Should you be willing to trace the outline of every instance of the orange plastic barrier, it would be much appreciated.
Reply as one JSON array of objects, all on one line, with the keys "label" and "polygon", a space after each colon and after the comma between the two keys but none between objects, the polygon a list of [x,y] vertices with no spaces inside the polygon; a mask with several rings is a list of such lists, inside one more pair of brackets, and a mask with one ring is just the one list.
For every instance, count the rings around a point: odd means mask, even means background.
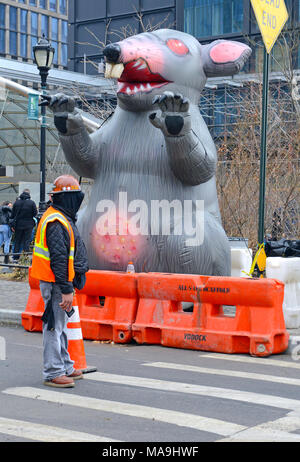
[{"label": "orange plastic barrier", "polygon": [[[271,354],[283,352],[287,349],[289,334],[286,332],[282,308],[284,291],[284,284],[274,279],[261,279],[203,276],[192,275],[150,273],[138,275],[138,293],[140,298],[136,321],[132,324],[133,339],[138,343],[159,344],[171,347],[228,353],[249,353],[256,356],[267,356]],[[182,308],[182,302],[190,302],[194,304],[192,312],[184,312]],[[235,316],[227,316],[225,306],[235,308]]]},{"label": "orange plastic barrier", "polygon": [[41,318],[44,312],[44,303],[40,291],[39,284],[39,280],[31,277],[31,267],[29,270],[29,279],[30,291],[25,310],[21,315],[22,321],[22,325],[26,331],[35,331],[42,332],[42,322]]},{"label": "orange plastic barrier", "polygon": [[105,340],[111,340],[117,343],[129,343],[132,339],[132,333],[131,328],[136,316],[138,306],[137,283],[137,275],[133,273],[129,273],[113,271],[90,270],[87,274],[87,278],[85,286],[82,290],[77,292],[82,331],[84,339]]},{"label": "orange plastic barrier", "polygon": [[[285,351],[288,346],[289,335],[285,328],[282,306],[283,305],[284,283],[273,279],[260,279],[204,276],[180,274],[142,273],[136,274],[120,272],[91,270],[87,274],[87,279],[84,289],[77,292],[77,297],[83,338],[97,340],[110,340],[116,343],[129,343],[133,338],[138,343],[148,343],[181,348],[230,353],[249,353],[256,356],[264,356]],[[39,288],[39,282],[32,278],[29,270],[30,292],[26,308],[22,315],[22,324],[25,329],[31,331],[42,331],[41,317],[44,311],[44,305]],[[193,312],[183,312],[182,302],[189,302],[193,304]],[[234,316],[227,315],[228,306],[234,307],[235,312]]]}]

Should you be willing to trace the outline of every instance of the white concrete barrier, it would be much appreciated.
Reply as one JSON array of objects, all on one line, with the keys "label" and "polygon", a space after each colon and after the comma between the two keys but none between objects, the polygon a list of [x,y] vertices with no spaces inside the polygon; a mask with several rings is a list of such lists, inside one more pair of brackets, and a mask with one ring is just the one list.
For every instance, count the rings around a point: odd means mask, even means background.
[{"label": "white concrete barrier", "polygon": [[252,249],[246,248],[231,247],[231,277],[248,277],[244,272],[249,273],[252,263]]},{"label": "white concrete barrier", "polygon": [[283,311],[285,320],[286,328],[296,328],[300,327],[300,258],[293,257],[289,258],[277,257],[268,257],[266,261],[266,277],[280,280],[285,284],[284,293]]}]

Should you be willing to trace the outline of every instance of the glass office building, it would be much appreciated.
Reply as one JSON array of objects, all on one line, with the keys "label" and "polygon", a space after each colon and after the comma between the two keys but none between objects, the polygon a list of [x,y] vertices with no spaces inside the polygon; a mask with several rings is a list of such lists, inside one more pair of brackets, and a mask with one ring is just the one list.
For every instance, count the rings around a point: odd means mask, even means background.
[{"label": "glass office building", "polygon": [[[70,69],[83,72],[85,60],[87,64],[85,68],[87,73],[97,74],[97,67],[90,62],[96,63],[103,60],[102,48],[101,43],[116,41],[120,39],[120,31],[142,32],[144,26],[148,27],[148,25],[172,28],[184,31],[194,36],[202,43],[207,43],[218,38],[226,38],[249,43],[253,51],[251,58],[243,70],[251,73],[260,71],[263,52],[261,36],[251,5],[250,0],[105,0],[69,0],[69,59]],[[293,41],[293,49],[294,65],[300,69],[300,47],[296,45],[295,37],[291,37],[291,31],[299,35],[300,25],[300,0],[285,0],[289,13],[288,27],[289,33],[288,41]],[[272,71],[280,71],[280,40],[273,47]],[[136,11],[142,15],[143,27],[137,19]]]},{"label": "glass office building", "polygon": [[[180,19],[177,15],[178,6],[182,3],[181,16],[183,20],[183,4],[181,0],[69,0],[69,21],[70,25],[69,32],[69,69],[79,72],[85,72],[91,74],[98,74],[97,63],[103,61],[102,44],[117,41],[125,35],[131,35],[139,33],[146,29],[159,25],[160,28],[174,28],[176,24]],[[138,11],[142,16],[142,24],[137,15]]]},{"label": "glass office building", "polygon": [[51,41],[52,45],[55,49],[54,64],[55,67],[68,68],[68,0],[0,0],[0,56],[15,59],[20,59],[24,61],[32,62],[33,58],[32,48],[43,34]]},{"label": "glass office building", "polygon": [[[253,50],[252,56],[245,69],[248,72],[261,72],[263,49],[261,35],[251,5],[250,0],[184,0],[183,10],[184,20],[184,31],[193,35],[199,39],[201,43],[207,43],[217,38],[232,39],[248,43]],[[286,34],[281,36],[281,39],[285,37],[292,50],[295,67],[300,67],[300,40],[296,41],[299,35],[300,25],[300,0],[285,0],[289,15]],[[276,72],[281,70],[282,64],[282,59],[280,49],[283,40],[279,39],[275,44],[272,51],[271,70]]]},{"label": "glass office building", "polygon": [[243,0],[186,0],[184,6],[184,25],[185,31],[199,38],[215,37],[226,34],[239,33],[243,32],[244,9]]}]

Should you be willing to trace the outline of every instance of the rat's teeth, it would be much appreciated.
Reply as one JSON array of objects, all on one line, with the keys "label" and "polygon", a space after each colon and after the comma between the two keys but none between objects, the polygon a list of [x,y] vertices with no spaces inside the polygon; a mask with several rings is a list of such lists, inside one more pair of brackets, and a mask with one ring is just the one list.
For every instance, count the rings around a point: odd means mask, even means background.
[{"label": "rat's teeth", "polygon": [[111,74],[113,66],[114,65],[108,62],[106,62],[105,71],[105,78],[109,79],[110,77],[111,79]]},{"label": "rat's teeth", "polygon": [[111,62],[106,62],[105,73],[105,78],[109,79],[112,78],[119,79],[124,69],[124,65],[121,63],[117,64],[109,63]]},{"label": "rat's teeth", "polygon": [[112,70],[110,75],[112,79],[113,78],[118,79],[122,74],[124,69],[124,65],[121,63],[113,65]]}]

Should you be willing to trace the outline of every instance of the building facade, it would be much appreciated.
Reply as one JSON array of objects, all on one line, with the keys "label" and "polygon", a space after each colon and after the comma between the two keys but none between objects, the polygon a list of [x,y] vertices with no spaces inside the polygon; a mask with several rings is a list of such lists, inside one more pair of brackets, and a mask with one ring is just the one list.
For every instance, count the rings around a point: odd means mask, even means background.
[{"label": "building facade", "polygon": [[[70,0],[69,5],[69,20],[70,24],[69,33],[69,66],[71,70],[93,74],[98,73],[97,63],[102,62],[103,58],[102,50],[104,44],[120,40],[126,36],[142,32],[144,28],[147,29],[154,27],[177,28],[182,29],[184,16],[183,15],[184,0],[178,0]],[[139,19],[142,14],[142,21]]]},{"label": "building facade", "polygon": [[68,64],[68,0],[0,0],[0,56],[6,58],[29,62],[33,62],[33,47],[37,42],[40,37],[44,34],[50,41],[55,50],[53,66],[60,68],[67,68]]},{"label": "building facade", "polygon": [[[96,64],[103,60],[102,50],[105,43],[117,41],[127,34],[138,33],[142,32],[144,28],[159,27],[165,27],[174,28],[188,33],[194,36],[202,43],[207,43],[218,38],[231,39],[249,43],[253,50],[253,54],[244,71],[252,73],[258,72],[261,66],[263,51],[261,36],[251,5],[250,0],[100,0],[70,0],[69,7],[69,20],[70,24],[69,35],[69,65],[71,70],[95,74],[99,71]],[[289,13],[289,17],[287,25],[288,31],[300,31],[300,0],[285,0]],[[281,62],[280,44],[278,41],[273,48],[272,71],[279,71]],[[300,68],[300,49],[293,38],[293,58],[295,67]],[[142,22],[138,18],[142,16]]]},{"label": "building facade", "polygon": [[[184,31],[193,35],[202,43],[206,43],[218,38],[230,39],[245,42],[249,44],[253,50],[252,56],[245,70],[252,73],[261,72],[261,67],[263,52],[262,40],[261,36],[250,1],[251,0],[184,0]],[[300,0],[284,0],[289,13],[289,18],[286,27],[286,35],[287,41],[291,43],[295,67],[299,68],[300,64],[299,43],[296,43],[295,36],[300,30]],[[274,46],[272,51],[271,70],[275,72],[281,70],[282,60],[281,45],[280,40]]]}]

